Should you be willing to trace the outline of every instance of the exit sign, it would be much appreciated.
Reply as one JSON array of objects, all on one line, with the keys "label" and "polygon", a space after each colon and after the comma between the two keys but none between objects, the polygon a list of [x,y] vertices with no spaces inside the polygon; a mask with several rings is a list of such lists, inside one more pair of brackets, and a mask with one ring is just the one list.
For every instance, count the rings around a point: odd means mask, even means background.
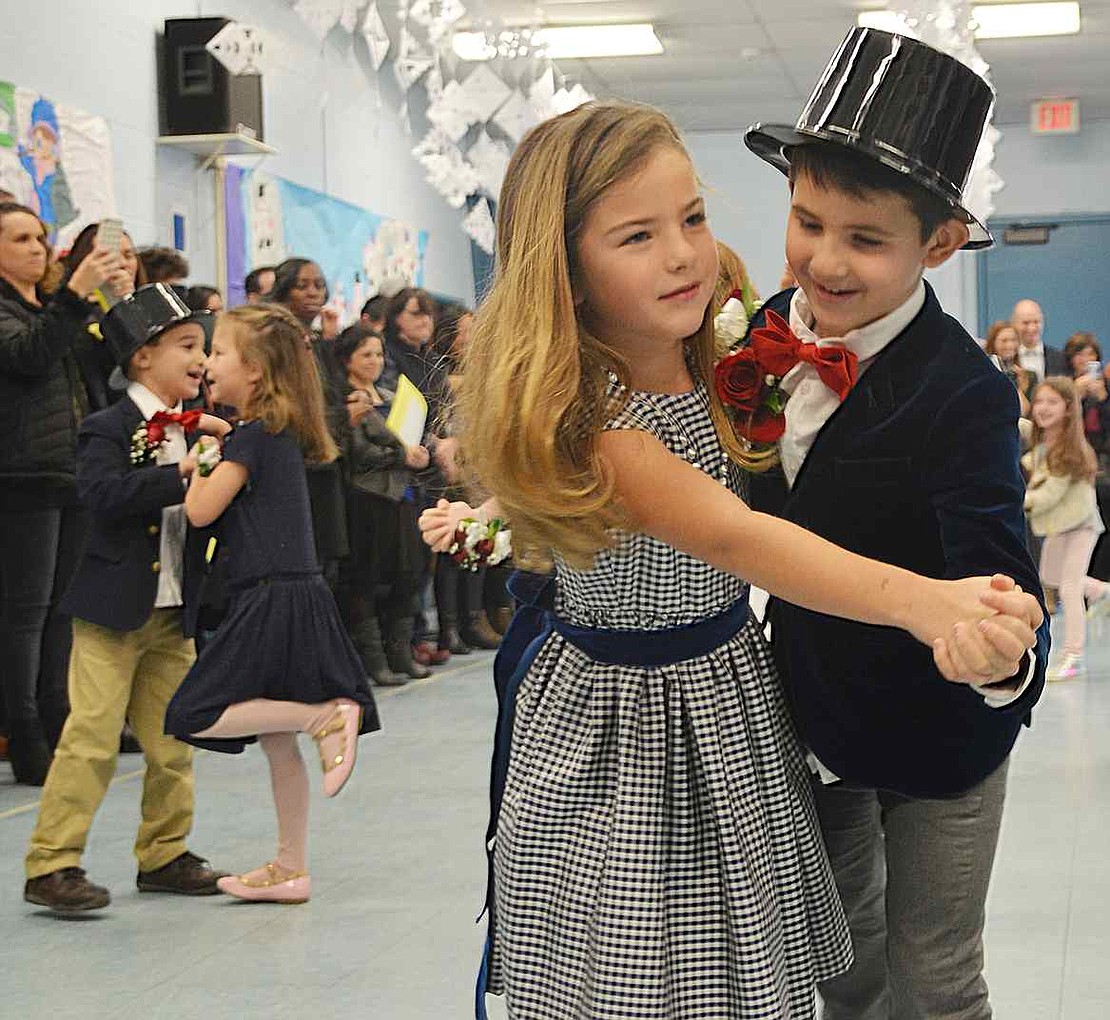
[{"label": "exit sign", "polygon": [[1080,117],[1078,99],[1046,99],[1034,103],[1031,108],[1031,129],[1034,134],[1071,134],[1078,133],[1080,128]]}]

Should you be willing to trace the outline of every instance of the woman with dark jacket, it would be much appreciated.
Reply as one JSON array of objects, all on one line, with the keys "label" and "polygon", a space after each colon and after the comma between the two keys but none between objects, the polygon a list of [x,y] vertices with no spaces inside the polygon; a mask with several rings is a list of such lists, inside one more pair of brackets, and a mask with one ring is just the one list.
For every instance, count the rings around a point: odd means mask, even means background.
[{"label": "woman with dark jacket", "polygon": [[[109,381],[116,367],[115,361],[101,334],[99,323],[103,313],[107,311],[107,300],[90,303],[85,330],[75,344],[73,349],[87,393],[90,412],[102,409],[119,400],[126,390],[112,387]],[[122,233],[119,253],[126,276],[126,284],[113,289],[114,296],[121,297],[148,283],[145,269],[128,234]],[[70,250],[61,262],[69,274],[88,256],[95,246],[100,223],[85,226],[76,237]]]},{"label": "woman with dark jacket", "polygon": [[[329,296],[327,285],[318,264],[303,258],[289,258],[277,266],[270,300],[287,308],[302,324],[313,347],[324,392],[325,407],[329,428],[341,450],[346,447],[347,414],[343,399],[344,376],[335,356],[334,341],[338,331],[336,316],[323,308]],[[338,593],[340,563],[349,553],[344,490],[340,461],[306,466],[317,555],[325,578],[334,591]],[[319,332],[312,326],[319,316],[324,328]]]},{"label": "woman with dark jacket", "polygon": [[[352,600],[357,609],[353,614],[352,636],[363,655],[371,678],[378,684],[392,683],[389,671],[415,678],[427,677],[431,671],[413,658],[411,642],[418,605],[419,585],[428,556],[418,529],[417,474],[429,466],[430,456],[425,446],[406,446],[385,424],[393,394],[378,385],[384,363],[382,337],[357,323],[344,331],[335,348],[340,363],[346,371],[345,389],[351,427],[346,455],[348,470],[348,502],[352,551],[350,575]],[[385,633],[383,664],[378,617]]]},{"label": "woman with dark jacket", "polygon": [[7,718],[10,757],[17,782],[41,786],[67,713],[66,678],[69,650],[69,620],[56,609],[77,556],[81,530],[76,491],[76,432],[87,402],[72,349],[84,331],[91,293],[104,284],[123,286],[124,268],[120,254],[95,247],[61,285],[44,225],[32,210],[15,202],[0,203],[0,635],[0,682]]}]

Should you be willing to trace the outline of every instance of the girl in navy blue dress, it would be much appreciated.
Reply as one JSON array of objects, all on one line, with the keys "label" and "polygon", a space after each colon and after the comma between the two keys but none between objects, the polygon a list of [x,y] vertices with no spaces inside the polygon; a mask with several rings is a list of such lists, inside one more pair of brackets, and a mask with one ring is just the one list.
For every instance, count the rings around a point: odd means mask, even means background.
[{"label": "girl in navy blue dress", "polygon": [[[213,400],[236,408],[241,421],[223,437],[222,459],[205,478],[198,472],[186,495],[186,512],[194,527],[217,522],[225,550],[231,605],[226,619],[186,677],[167,711],[166,732],[195,745],[231,753],[241,753],[246,742],[258,739],[269,760],[279,833],[278,853],[272,861],[247,874],[220,879],[220,889],[245,900],[304,903],[311,893],[307,864],[308,778],[297,744],[297,733],[307,733],[317,742],[323,767],[325,795],[334,796],[343,787],[355,763],[357,734],[380,728],[362,665],[342,623],[332,595],[322,577],[314,550],[304,460],[326,462],[337,454],[325,423],[321,385],[300,324],[284,308],[266,306],[237,308],[221,317],[206,368]],[[196,447],[191,455],[206,460],[211,452]]]}]

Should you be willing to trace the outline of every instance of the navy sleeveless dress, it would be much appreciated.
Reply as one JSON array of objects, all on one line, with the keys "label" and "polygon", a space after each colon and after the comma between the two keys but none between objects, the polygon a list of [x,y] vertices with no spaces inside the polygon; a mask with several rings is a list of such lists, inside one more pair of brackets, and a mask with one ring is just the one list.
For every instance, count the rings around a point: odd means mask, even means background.
[{"label": "navy sleeveless dress", "polygon": [[227,616],[199,656],[167,709],[165,732],[196,746],[237,754],[255,738],[204,740],[190,736],[213,725],[228,705],[259,698],[314,704],[345,696],[363,707],[362,733],[381,728],[364,669],[341,620],[333,596],[322,577],[315,552],[305,470],[301,451],[291,434],[269,434],[259,421],[237,425],[225,441],[223,459],[244,465],[249,479],[218,522],[220,541],[225,551],[230,604]]}]

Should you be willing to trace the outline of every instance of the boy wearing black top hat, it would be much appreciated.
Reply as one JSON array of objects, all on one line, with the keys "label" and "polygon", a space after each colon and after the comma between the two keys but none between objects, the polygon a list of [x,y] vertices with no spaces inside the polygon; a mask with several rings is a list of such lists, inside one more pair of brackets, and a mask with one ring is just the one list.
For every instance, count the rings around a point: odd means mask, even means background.
[{"label": "boy wearing black top hat", "polygon": [[[858,357],[858,381],[842,402],[804,358],[781,379],[787,399],[779,471],[755,480],[752,502],[860,554],[938,578],[1003,573],[1040,598],[1037,574],[1025,548],[1016,393],[959,324],[944,313],[922,275],[960,250],[989,246],[991,235],[963,206],[961,194],[994,98],[989,85],[958,61],[909,38],[858,28],[841,44],[795,126],[757,125],[744,136],[748,147],[789,176],[792,196],[786,243],[788,262],[800,286],[770,298],[752,326],[765,326],[767,308],[780,314],[800,342],[843,346]],[[821,986],[825,1020],[981,1020],[992,1015],[982,974],[984,906],[1001,820],[1009,753],[1042,690],[1048,649],[1047,625],[1039,620],[1038,644],[1012,679],[980,688],[946,683],[929,653],[903,632],[835,619],[775,600],[768,611],[774,649],[801,739],[809,747],[819,817],[853,935],[855,962],[849,972]],[[976,655],[957,638],[952,644],[962,675],[975,675]]]},{"label": "boy wearing black top hat", "polygon": [[190,613],[203,561],[201,541],[188,530],[183,505],[185,486],[196,464],[187,449],[186,433],[202,428],[223,432],[227,425],[198,411],[182,415],[182,402],[197,397],[204,367],[203,313],[192,312],[169,287],[159,284],[141,288],[107,313],[104,336],[129,381],[126,398],[86,419],[78,432],[78,492],[89,513],[89,531],[77,571],[62,604],[75,621],[69,677],[71,711],[54,756],[26,860],[25,901],[66,913],[99,909],[109,904],[109,891],[88,881],[80,864],[90,826],[115,771],[120,730],[126,717],[142,747],[146,762],[141,823],[135,843],[139,890],[196,895],[215,894],[219,874],[186,848],[193,817],[192,748],[162,733],[166,707],[194,659]]}]

